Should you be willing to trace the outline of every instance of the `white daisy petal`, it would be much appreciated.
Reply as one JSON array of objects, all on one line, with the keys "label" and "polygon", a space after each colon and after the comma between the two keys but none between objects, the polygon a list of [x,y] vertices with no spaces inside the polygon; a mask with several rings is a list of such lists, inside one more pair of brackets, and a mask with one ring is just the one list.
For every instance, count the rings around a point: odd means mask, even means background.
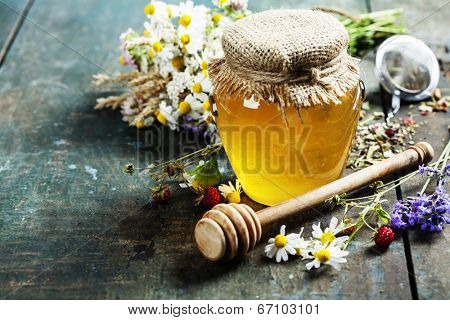
[{"label": "white daisy petal", "polygon": [[306,266],[307,270],[311,270],[314,265],[315,261],[312,261],[306,264]]},{"label": "white daisy petal", "polygon": [[330,224],[328,229],[329,233],[330,231],[332,234],[335,229],[338,223],[338,219],[336,217],[332,217],[330,221]]},{"label": "white daisy petal", "polygon": [[288,256],[287,251],[283,248],[284,249],[280,250],[282,259],[284,260],[282,261],[288,261]]},{"label": "white daisy petal", "polygon": [[277,250],[276,253],[276,261],[278,264],[281,260],[282,250]]},{"label": "white daisy petal", "polygon": [[296,253],[296,249],[293,247],[288,243],[287,243],[285,247],[286,251],[292,255],[295,255]]},{"label": "white daisy petal", "polygon": [[291,234],[286,235],[287,240],[295,240],[299,239],[299,235],[295,233],[291,233]]},{"label": "white daisy petal", "polygon": [[266,253],[267,257],[272,258],[273,258],[275,254],[277,251],[277,249],[275,245],[272,245],[272,246],[267,249],[269,250],[266,250]]}]

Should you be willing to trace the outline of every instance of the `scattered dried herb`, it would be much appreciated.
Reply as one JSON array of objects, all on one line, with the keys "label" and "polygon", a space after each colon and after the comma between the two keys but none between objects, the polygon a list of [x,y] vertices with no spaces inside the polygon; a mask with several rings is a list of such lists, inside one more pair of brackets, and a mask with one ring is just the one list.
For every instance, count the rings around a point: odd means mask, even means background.
[{"label": "scattered dried herb", "polygon": [[389,125],[384,122],[384,116],[382,112],[375,112],[365,117],[368,108],[366,104],[362,113],[363,117],[358,126],[347,164],[347,167],[354,170],[358,170],[390,157],[397,153],[404,151],[410,145],[414,144],[413,138],[415,133],[415,129],[418,125],[411,116],[404,118],[397,118],[392,120]]},{"label": "scattered dried herb", "polygon": [[433,112],[447,112],[450,104],[450,96],[442,96],[441,90],[437,87],[433,92],[432,97],[431,95],[431,100],[422,102],[418,108],[422,115],[427,115]]}]

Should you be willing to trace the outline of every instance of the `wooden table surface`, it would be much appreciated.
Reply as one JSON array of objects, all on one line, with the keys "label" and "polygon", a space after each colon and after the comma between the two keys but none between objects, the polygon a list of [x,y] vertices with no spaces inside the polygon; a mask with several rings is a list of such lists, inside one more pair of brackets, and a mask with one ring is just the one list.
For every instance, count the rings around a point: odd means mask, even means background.
[{"label": "wooden table surface", "polygon": [[[164,153],[157,149],[141,148],[157,131],[139,132],[123,123],[119,112],[93,111],[96,97],[108,95],[90,84],[92,74],[100,72],[114,73],[122,69],[118,64],[118,36],[130,26],[142,31],[144,1],[95,0],[62,1],[50,0],[0,0],[0,47],[4,52],[0,72],[0,299],[172,299],[279,299],[448,299],[450,286],[447,268],[450,261],[448,231],[425,238],[413,231],[405,238],[399,237],[386,252],[379,253],[371,247],[369,232],[363,232],[349,247],[348,261],[340,272],[325,268],[310,273],[304,272],[304,263],[294,260],[284,264],[276,264],[263,257],[263,244],[259,245],[245,260],[228,265],[207,263],[197,252],[192,240],[193,228],[203,211],[192,206],[192,194],[187,190],[177,190],[168,205],[154,206],[148,204],[150,181],[143,177],[122,174],[122,166],[128,162],[158,160]],[[255,11],[276,7],[306,7],[331,4],[355,13],[399,7],[403,7],[409,32],[429,44],[448,71],[450,1],[440,0],[417,1],[395,0],[283,1],[251,0],[251,9]],[[439,153],[448,139],[449,115],[441,113],[425,117],[415,115],[421,124],[415,140],[427,139]],[[372,108],[382,108],[378,86],[373,74],[373,53],[361,62]],[[330,214],[325,213],[320,217],[292,221],[289,225],[297,227],[304,223],[309,228],[313,222],[330,220]],[[417,179],[401,188],[404,196],[419,191],[421,179]],[[449,95],[449,79],[441,77],[440,87]],[[225,160],[221,163],[230,179],[232,174]],[[395,193],[389,196],[389,209],[393,208]],[[96,176],[87,172],[85,167],[97,169]],[[22,22],[18,16],[24,12],[29,14]],[[401,112],[417,112],[405,106]]]}]

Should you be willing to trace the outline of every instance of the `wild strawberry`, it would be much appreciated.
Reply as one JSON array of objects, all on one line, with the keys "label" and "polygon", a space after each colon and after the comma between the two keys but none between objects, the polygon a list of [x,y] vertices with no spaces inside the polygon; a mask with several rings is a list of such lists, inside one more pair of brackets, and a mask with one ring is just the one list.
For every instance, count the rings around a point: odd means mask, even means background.
[{"label": "wild strawberry", "polygon": [[204,190],[203,197],[201,201],[203,206],[208,210],[212,208],[216,205],[220,203],[220,194],[217,188],[213,187],[206,187]]},{"label": "wild strawberry", "polygon": [[171,195],[171,193],[169,187],[166,185],[162,185],[154,188],[151,188],[151,192],[153,200],[157,203],[165,203],[170,199]]},{"label": "wild strawberry", "polygon": [[387,249],[394,239],[394,232],[391,227],[387,226],[381,226],[378,230],[376,234],[374,239],[377,246],[383,249]]}]

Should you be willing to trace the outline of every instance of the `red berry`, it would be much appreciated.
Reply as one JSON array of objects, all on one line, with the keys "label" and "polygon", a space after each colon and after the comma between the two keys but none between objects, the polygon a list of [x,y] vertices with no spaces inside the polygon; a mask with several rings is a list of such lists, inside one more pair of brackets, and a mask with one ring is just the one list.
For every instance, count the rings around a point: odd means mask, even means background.
[{"label": "red berry", "polygon": [[381,226],[378,230],[375,236],[375,242],[377,246],[383,249],[387,249],[394,239],[394,232],[391,227],[387,226]]},{"label": "red berry", "polygon": [[220,194],[217,188],[213,187],[205,187],[202,201],[202,205],[208,210],[212,208],[216,205],[220,203]]},{"label": "red berry", "polygon": [[385,132],[388,137],[393,137],[395,134],[396,133],[394,129],[390,128],[386,128],[388,129],[385,129]]},{"label": "red berry", "polygon": [[151,189],[152,197],[155,202],[160,203],[165,203],[170,199],[171,195],[171,193],[169,187],[166,185],[162,185],[164,186],[153,188]]}]

